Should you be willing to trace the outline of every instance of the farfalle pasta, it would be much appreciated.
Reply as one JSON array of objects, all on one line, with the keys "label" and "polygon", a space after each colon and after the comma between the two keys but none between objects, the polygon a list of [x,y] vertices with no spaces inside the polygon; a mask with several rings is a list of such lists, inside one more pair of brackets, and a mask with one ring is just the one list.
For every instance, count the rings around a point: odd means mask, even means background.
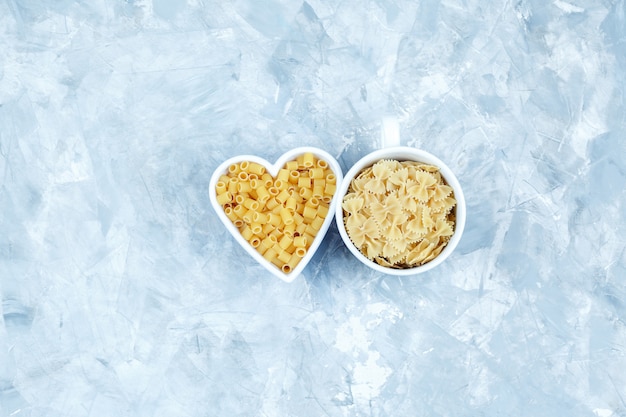
[{"label": "farfalle pasta", "polygon": [[454,233],[456,200],[452,188],[446,184],[437,167],[419,162],[411,161],[381,160],[364,170],[350,182],[350,186],[342,202],[346,232],[351,240],[363,255],[385,267],[405,269],[423,265],[439,255]]}]

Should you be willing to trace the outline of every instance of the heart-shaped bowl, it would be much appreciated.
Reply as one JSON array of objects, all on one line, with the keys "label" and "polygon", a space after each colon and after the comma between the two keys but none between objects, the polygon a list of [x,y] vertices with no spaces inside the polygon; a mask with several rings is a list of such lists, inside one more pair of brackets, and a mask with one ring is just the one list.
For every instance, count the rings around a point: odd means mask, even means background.
[{"label": "heart-shaped bowl", "polygon": [[316,159],[326,161],[335,178],[337,190],[343,182],[343,176],[341,168],[337,161],[328,153],[321,149],[313,147],[297,147],[285,153],[273,164],[260,157],[252,155],[242,155],[233,157],[225,161],[215,169],[209,184],[209,194],[212,207],[221,221],[234,238],[257,262],[278,278],[286,282],[291,282],[300,275],[316,252],[328,230],[336,211],[338,191],[335,191],[333,196],[328,205],[328,210],[322,223],[309,246],[305,254],[296,265],[288,273],[284,272],[268,260],[243,237],[240,231],[226,214],[222,205],[218,200],[218,193],[216,187],[223,175],[228,174],[230,167],[245,161],[262,165],[274,180],[279,172],[288,162],[296,160],[300,156],[311,153]]},{"label": "heart-shaped bowl", "polygon": [[[409,147],[398,146],[377,150],[365,156],[352,166],[345,176],[341,185],[337,191],[337,201],[335,217],[339,232],[345,244],[357,259],[374,270],[387,274],[404,276],[422,273],[432,269],[443,262],[453,252],[461,238],[465,226],[466,214],[466,205],[461,185],[450,168],[438,158],[425,151]],[[392,267],[388,265],[382,265],[366,256],[357,247],[350,237],[346,225],[346,219],[349,214],[342,207],[344,199],[348,193],[352,191],[351,186],[352,181],[362,172],[382,160],[405,161],[412,161],[437,167],[445,185],[451,186],[456,205],[450,210],[454,220],[453,230],[446,245],[436,257],[420,265],[416,266],[401,268]],[[403,229],[401,224],[398,229]]]}]

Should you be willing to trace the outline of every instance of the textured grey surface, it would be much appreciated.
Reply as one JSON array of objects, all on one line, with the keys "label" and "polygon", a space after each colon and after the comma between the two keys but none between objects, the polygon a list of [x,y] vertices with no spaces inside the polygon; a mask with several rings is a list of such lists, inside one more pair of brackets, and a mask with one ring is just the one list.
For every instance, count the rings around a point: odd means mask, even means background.
[{"label": "textured grey surface", "polygon": [[[626,96],[626,7],[624,1],[440,1],[432,0],[320,1],[186,0],[59,2],[8,0],[0,4],[0,416],[502,416],[626,416],[626,214]],[[363,155],[380,147],[380,121],[387,114],[398,116],[402,144],[426,149],[448,163],[462,183],[468,205],[467,230],[456,252],[441,266],[424,275],[401,278],[381,275],[365,268],[347,251],[333,225],[317,255],[297,280],[286,285],[259,266],[231,238],[210,208],[206,186],[214,168],[228,157],[249,152],[272,161],[293,146],[312,145],[328,150],[346,170]]]}]

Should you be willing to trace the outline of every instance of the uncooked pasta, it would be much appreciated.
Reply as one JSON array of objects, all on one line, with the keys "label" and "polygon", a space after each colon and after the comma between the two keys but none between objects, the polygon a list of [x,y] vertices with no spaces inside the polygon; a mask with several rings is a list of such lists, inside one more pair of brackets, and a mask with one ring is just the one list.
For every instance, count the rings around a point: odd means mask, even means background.
[{"label": "uncooked pasta", "polygon": [[446,184],[437,167],[413,161],[381,160],[364,170],[351,181],[349,189],[342,202],[346,232],[359,251],[369,259],[387,267],[404,269],[422,265],[434,259],[447,244],[454,231],[456,201],[451,187]]},{"label": "uncooked pasta", "polygon": [[225,174],[220,177],[215,189],[217,200],[222,206],[227,216],[239,230],[242,236],[268,261],[285,273],[290,273],[306,254],[323,224],[329,210],[329,205],[336,191],[336,178],[328,163],[311,153],[304,153],[282,167],[275,178],[268,174],[263,166],[254,162],[244,161],[230,166]]}]

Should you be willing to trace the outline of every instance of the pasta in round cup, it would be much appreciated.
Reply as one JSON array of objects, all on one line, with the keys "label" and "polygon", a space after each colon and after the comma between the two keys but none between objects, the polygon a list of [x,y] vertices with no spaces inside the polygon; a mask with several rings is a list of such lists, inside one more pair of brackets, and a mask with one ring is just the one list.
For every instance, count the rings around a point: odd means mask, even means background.
[{"label": "pasta in round cup", "polygon": [[459,242],[465,226],[466,208],[463,192],[455,175],[440,159],[425,151],[409,147],[391,147],[372,152],[361,159],[347,172],[337,190],[337,201],[335,217],[339,232],[345,244],[357,259],[372,269],[391,275],[412,275],[428,271],[440,264],[453,252]]}]

